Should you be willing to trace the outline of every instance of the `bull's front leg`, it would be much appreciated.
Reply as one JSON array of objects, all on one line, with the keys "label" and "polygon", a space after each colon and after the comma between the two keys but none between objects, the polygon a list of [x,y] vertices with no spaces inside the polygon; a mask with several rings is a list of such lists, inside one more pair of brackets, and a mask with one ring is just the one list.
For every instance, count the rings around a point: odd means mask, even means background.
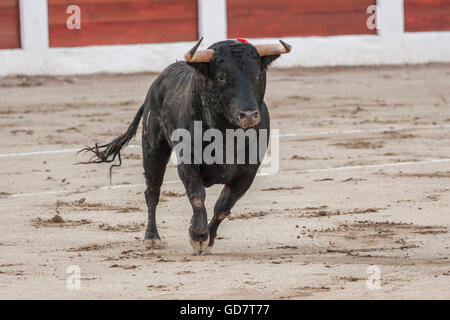
[{"label": "bull's front leg", "polygon": [[208,247],[203,250],[203,254],[210,254],[217,234],[217,230],[222,221],[231,213],[231,210],[236,203],[246,192],[252,184],[257,172],[257,167],[251,170],[247,175],[242,176],[229,184],[225,185],[214,207],[214,215],[210,222],[208,226],[210,237]]},{"label": "bull's front leg", "polygon": [[194,165],[180,164],[178,167],[178,171],[180,178],[185,186],[186,192],[193,210],[193,214],[189,231],[189,240],[194,250],[194,254],[201,254],[209,244],[209,231],[207,225],[207,212],[204,204],[206,195],[205,190],[198,167]]}]

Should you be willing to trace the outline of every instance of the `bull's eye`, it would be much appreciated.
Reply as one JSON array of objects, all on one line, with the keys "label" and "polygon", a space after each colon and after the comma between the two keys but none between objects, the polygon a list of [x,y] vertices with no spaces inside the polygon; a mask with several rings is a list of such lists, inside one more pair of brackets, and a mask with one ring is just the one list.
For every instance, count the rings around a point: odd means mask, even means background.
[{"label": "bull's eye", "polygon": [[255,79],[258,83],[259,82],[261,77],[261,73],[259,71],[257,74],[256,72]]},{"label": "bull's eye", "polygon": [[217,76],[217,80],[220,82],[225,82],[226,80],[226,78],[225,73],[221,73]]}]

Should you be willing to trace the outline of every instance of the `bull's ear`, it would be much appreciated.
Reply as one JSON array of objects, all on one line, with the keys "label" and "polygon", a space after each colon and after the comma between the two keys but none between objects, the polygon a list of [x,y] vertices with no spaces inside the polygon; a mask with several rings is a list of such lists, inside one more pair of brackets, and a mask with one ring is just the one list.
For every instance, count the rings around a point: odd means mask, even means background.
[{"label": "bull's ear", "polygon": [[276,60],[276,59],[280,57],[280,55],[269,55],[261,57],[261,65],[262,71],[267,71],[267,70],[270,66],[272,62]]},{"label": "bull's ear", "polygon": [[195,69],[199,72],[206,76],[207,76],[208,72],[208,63],[202,62],[185,62],[189,65]]}]

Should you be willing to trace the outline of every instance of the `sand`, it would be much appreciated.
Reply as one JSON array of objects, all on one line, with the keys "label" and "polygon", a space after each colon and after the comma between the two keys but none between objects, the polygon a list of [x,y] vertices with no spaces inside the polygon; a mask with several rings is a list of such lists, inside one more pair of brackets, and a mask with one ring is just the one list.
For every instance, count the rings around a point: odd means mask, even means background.
[{"label": "sand", "polygon": [[[270,71],[266,99],[272,118],[272,128],[280,130],[280,160],[278,174],[257,177],[251,189],[236,205],[230,217],[221,224],[212,256],[193,256],[187,237],[191,209],[173,163],[168,168],[157,214],[159,233],[167,244],[162,250],[145,250],[142,243],[146,219],[140,140],[140,132],[124,152],[122,167],[113,169],[113,186],[109,184],[108,165],[74,165],[87,158],[74,151],[94,142],[105,143],[124,131],[142,102],[155,74],[71,76],[65,77],[9,77],[0,80],[0,298],[5,299],[288,299],[425,299],[450,299],[449,229],[450,223],[450,64],[421,66],[354,68],[274,69]],[[207,189],[208,218],[222,186]],[[80,273],[80,286],[77,290],[77,269]]]}]

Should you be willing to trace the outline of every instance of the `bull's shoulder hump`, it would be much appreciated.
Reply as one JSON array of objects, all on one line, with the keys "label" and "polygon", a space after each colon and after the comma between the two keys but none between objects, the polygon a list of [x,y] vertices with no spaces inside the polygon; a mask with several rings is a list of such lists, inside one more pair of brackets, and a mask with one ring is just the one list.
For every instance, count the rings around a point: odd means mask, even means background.
[{"label": "bull's shoulder hump", "polygon": [[195,70],[184,61],[179,61],[168,66],[168,67],[160,74],[166,76],[164,77],[177,76],[188,76],[192,74]]},{"label": "bull's shoulder hump", "polygon": [[151,91],[159,96],[163,95],[171,94],[175,90],[189,86],[195,69],[186,64],[183,60],[170,65],[164,69],[153,83],[151,87]]}]

